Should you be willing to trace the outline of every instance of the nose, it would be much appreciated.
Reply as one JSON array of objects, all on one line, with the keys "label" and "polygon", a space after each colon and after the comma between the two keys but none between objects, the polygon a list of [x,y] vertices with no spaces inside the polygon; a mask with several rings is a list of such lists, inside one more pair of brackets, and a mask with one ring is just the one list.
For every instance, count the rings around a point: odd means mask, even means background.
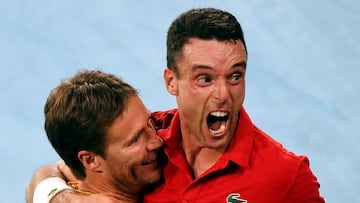
[{"label": "nose", "polygon": [[160,137],[154,132],[150,132],[150,137],[147,147],[149,151],[157,150],[159,148],[163,146],[164,142],[161,137]]},{"label": "nose", "polygon": [[228,99],[230,94],[228,85],[226,81],[224,80],[218,80],[217,82],[216,80],[215,86],[213,92],[213,96],[216,101],[219,102],[223,103],[224,102]]}]

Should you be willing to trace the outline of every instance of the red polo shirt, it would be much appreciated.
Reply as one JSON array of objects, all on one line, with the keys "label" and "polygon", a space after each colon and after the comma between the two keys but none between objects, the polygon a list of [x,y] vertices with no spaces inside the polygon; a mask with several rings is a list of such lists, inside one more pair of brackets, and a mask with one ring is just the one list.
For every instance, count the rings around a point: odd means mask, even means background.
[{"label": "red polo shirt", "polygon": [[156,125],[163,129],[158,130],[158,134],[164,138],[166,144],[165,151],[168,160],[164,168],[164,180],[162,184],[153,191],[145,195],[144,202],[200,202],[233,203],[238,202],[261,203],[284,203],[325,202],[319,193],[319,183],[309,167],[309,162],[306,156],[298,156],[293,153],[288,151],[278,142],[274,140],[254,125],[251,121],[243,107],[240,112],[238,127],[229,147],[220,159],[213,166],[200,176],[195,179],[192,178],[191,168],[188,164],[184,155],[181,142],[179,114],[176,109],[167,111],[152,113],[156,120]]}]

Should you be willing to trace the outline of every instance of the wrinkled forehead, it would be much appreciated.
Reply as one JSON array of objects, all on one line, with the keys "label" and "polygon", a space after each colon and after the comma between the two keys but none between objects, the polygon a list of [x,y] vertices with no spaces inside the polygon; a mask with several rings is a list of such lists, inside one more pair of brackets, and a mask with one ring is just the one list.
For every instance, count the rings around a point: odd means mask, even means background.
[{"label": "wrinkled forehead", "polygon": [[177,64],[179,67],[186,64],[188,66],[199,65],[214,66],[220,63],[241,63],[246,64],[247,54],[244,46],[240,40],[228,40],[224,41],[212,40],[204,40],[196,38],[193,38],[185,45],[181,51],[182,52],[180,57],[178,57]]}]

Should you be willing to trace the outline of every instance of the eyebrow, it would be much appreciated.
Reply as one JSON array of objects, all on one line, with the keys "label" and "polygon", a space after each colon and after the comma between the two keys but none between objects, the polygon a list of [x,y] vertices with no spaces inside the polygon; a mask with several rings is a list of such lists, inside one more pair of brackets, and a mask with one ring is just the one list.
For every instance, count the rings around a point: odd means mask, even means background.
[{"label": "eyebrow", "polygon": [[[205,69],[212,70],[213,68],[213,67],[205,65],[195,65],[192,67],[192,71],[194,71],[200,69]],[[247,63],[245,62],[247,61],[240,61],[242,62],[235,63],[231,68],[243,67],[246,68]]]},{"label": "eyebrow", "polygon": [[195,71],[199,69],[210,69],[208,70],[214,69],[210,66],[202,65],[195,65],[192,67],[192,71]]},{"label": "eyebrow", "polygon": [[242,62],[235,63],[233,66],[233,68],[238,67],[242,67],[246,68],[247,62],[245,61],[240,61]]}]

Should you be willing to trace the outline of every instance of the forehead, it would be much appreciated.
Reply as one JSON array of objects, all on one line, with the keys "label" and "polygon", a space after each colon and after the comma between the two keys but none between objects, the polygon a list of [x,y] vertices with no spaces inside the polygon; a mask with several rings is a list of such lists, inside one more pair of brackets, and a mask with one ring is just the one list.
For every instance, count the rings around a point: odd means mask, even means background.
[{"label": "forehead", "polygon": [[181,58],[179,59],[179,63],[185,62],[186,63],[205,63],[211,65],[215,65],[218,63],[233,63],[246,62],[247,56],[245,48],[243,44],[240,40],[233,40],[219,41],[214,39],[212,40],[204,40],[196,38],[190,38],[188,42],[184,46],[182,50]]},{"label": "forehead", "polygon": [[120,139],[124,141],[124,142],[132,137],[146,125],[150,117],[150,112],[146,108],[141,100],[138,96],[133,96],[129,98],[127,106],[122,114],[119,115],[108,129],[107,132],[107,141],[109,142]]}]

